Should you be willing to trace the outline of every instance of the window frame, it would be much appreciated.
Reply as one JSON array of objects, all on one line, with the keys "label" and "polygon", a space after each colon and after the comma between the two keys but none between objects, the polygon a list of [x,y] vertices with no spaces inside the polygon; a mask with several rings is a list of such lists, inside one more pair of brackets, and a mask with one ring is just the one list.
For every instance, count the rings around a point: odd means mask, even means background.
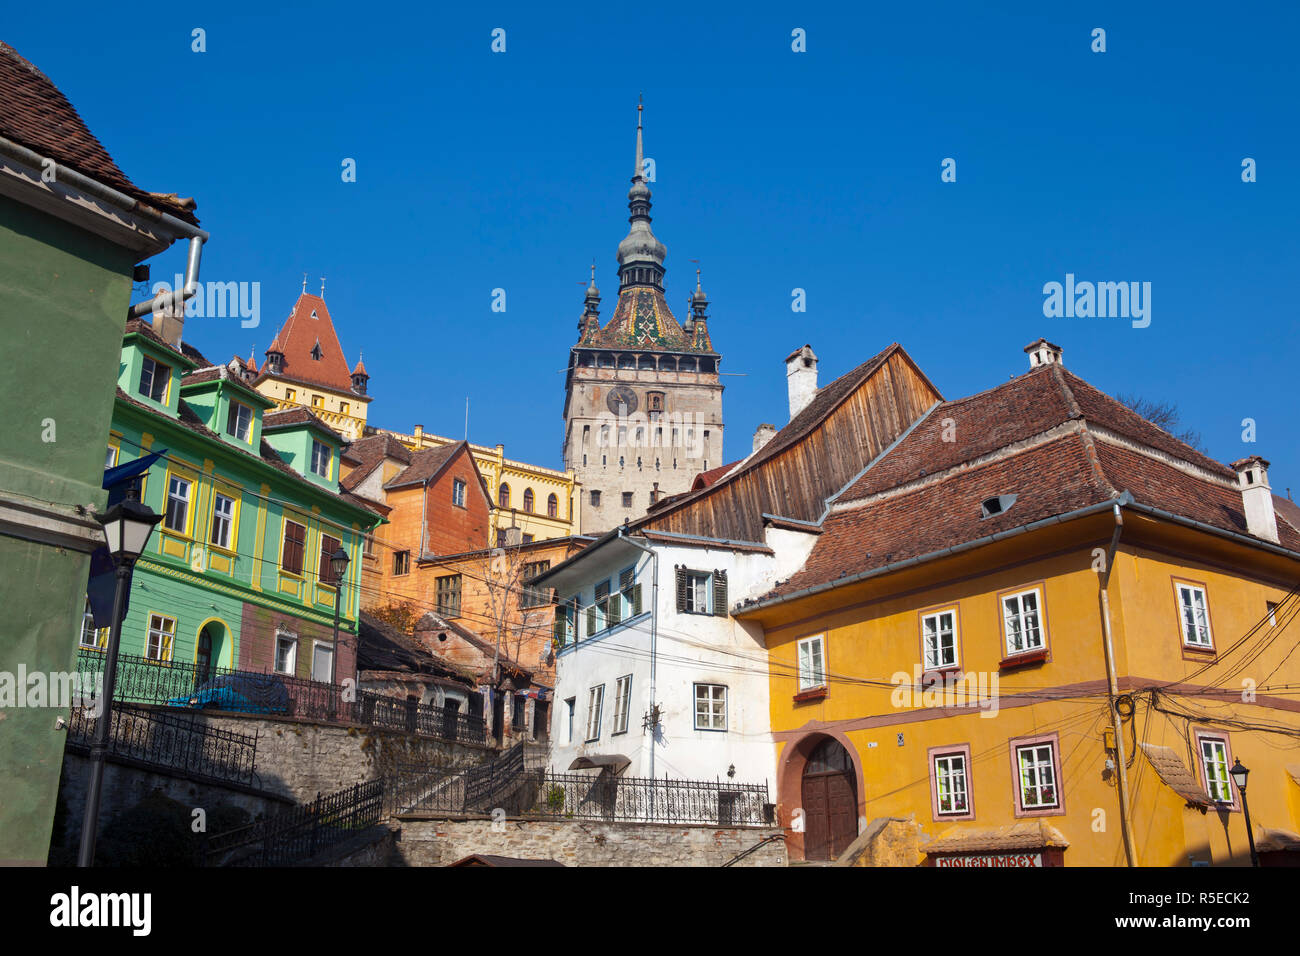
[{"label": "window frame", "polygon": [[394,551],[393,555],[392,576],[403,576],[410,573],[410,553],[409,549],[400,550]]},{"label": "window frame", "polygon": [[605,683],[589,687],[587,722],[584,742],[589,743],[600,740],[603,719],[603,708]]},{"label": "window frame", "polygon": [[[927,673],[960,670],[962,657],[961,650],[961,632],[959,607],[955,604],[946,604],[924,609],[918,612],[919,624],[920,656],[923,672]],[[946,615],[951,615],[952,621],[951,627],[952,637],[952,660],[947,662],[941,660],[932,664],[928,657],[926,622],[931,619],[940,619]],[[941,635],[942,631],[936,628],[936,633]]]},{"label": "window frame", "polygon": [[629,674],[617,678],[615,694],[615,706],[611,736],[615,736],[627,733],[629,721],[631,694],[633,674]]},{"label": "window frame", "polygon": [[[1178,625],[1180,644],[1184,651],[1199,655],[1214,655],[1218,652],[1214,642],[1214,633],[1208,595],[1208,586],[1202,582],[1171,576],[1173,586]],[[1187,624],[1182,596],[1184,588],[1192,594],[1199,593],[1203,602],[1207,643],[1203,644],[1189,642]]]},{"label": "window frame", "polygon": [[[161,405],[169,405],[171,383],[173,368],[169,365],[165,364],[149,355],[142,355],[141,372],[137,385],[137,393],[142,396]],[[160,372],[165,373],[162,398],[157,398],[153,394]],[[145,373],[148,366],[152,366],[150,373],[150,391],[144,391],[144,383]]]},{"label": "window frame", "polygon": [[[110,627],[95,627],[90,601],[87,594],[78,636],[78,650],[92,650],[101,651],[106,650],[108,637],[110,632]],[[85,643],[88,620],[91,626],[91,635],[94,643],[90,644]]]},{"label": "window frame", "polygon": [[332,642],[314,639],[312,648],[313,652],[309,679],[315,682],[327,684],[331,683],[328,677],[319,680],[316,676],[316,670],[317,658],[321,651],[327,652],[331,655],[330,662],[332,670],[337,673],[336,665],[333,656],[337,652]]},{"label": "window frame", "polygon": [[467,485],[465,481],[460,478],[454,478],[452,485],[452,503],[454,507],[466,508],[465,500]]},{"label": "window frame", "polygon": [[[825,639],[826,635],[822,632],[799,639],[796,643],[796,675],[798,692],[802,693],[827,688],[826,643]],[[819,670],[811,672],[811,676],[821,680],[805,681],[805,674],[803,662],[803,649],[804,645],[813,646],[815,642],[820,660]]]},{"label": "window frame", "polygon": [[[254,431],[254,414],[251,407],[234,399],[229,399],[226,429],[227,435],[246,444],[252,444]],[[231,430],[231,420],[233,416],[237,425],[242,418],[237,411],[241,411],[247,414],[246,434],[241,435],[236,431]]]},{"label": "window frame", "polygon": [[[333,467],[333,456],[334,450],[331,446],[312,436],[312,446],[310,456],[309,469],[311,473],[326,480],[330,480]],[[318,470],[318,450],[324,453],[324,471]]]},{"label": "window frame", "polygon": [[[1063,790],[1063,766],[1061,762],[1058,733],[1010,739],[1008,745],[1011,761],[1015,816],[1019,818],[1050,816],[1062,816],[1066,814],[1065,797]],[[1052,785],[1056,803],[1051,806],[1025,806],[1020,757],[1021,750],[1044,748],[1049,747],[1053,773]]]},{"label": "window frame", "polygon": [[[285,676],[296,676],[297,654],[299,639],[296,635],[277,631],[274,649],[273,666],[273,672]],[[280,650],[281,642],[286,642],[290,645],[289,668],[283,671],[280,667]]]},{"label": "window frame", "polygon": [[565,739],[566,745],[572,745],[574,742],[574,736],[576,712],[576,696],[565,699],[567,719],[567,725]]},{"label": "window frame", "polygon": [[[333,553],[333,549],[326,550],[326,541],[332,541],[339,548],[344,547],[341,539],[322,531],[318,534],[317,584],[336,590],[337,586],[332,579],[325,576],[327,571],[332,575],[332,569],[329,556]],[[346,582],[346,570],[343,581]]]},{"label": "window frame", "polygon": [[[174,658],[177,629],[177,619],[159,612],[149,611],[146,615],[146,637],[144,649],[144,658],[160,663],[171,663]],[[154,656],[151,652],[155,634],[160,635],[158,651],[158,656]],[[154,621],[165,622],[170,622],[170,631],[163,624],[155,628]]]},{"label": "window frame", "polygon": [[[194,507],[194,488],[198,480],[191,475],[168,467],[163,517],[161,524],[162,529],[169,533],[187,538],[191,537]],[[186,484],[185,510],[181,528],[175,528],[170,523],[172,512],[173,493],[172,486],[176,480]]]},{"label": "window frame", "polygon": [[[214,487],[210,512],[208,546],[228,554],[237,553],[238,517],[240,503],[239,496],[219,487]],[[219,517],[226,521],[226,534],[224,544],[213,539]],[[231,503],[229,515],[222,515],[218,509],[218,499],[223,499]]]},{"label": "window frame", "polygon": [[[1022,661],[1035,661],[1048,659],[1050,645],[1045,596],[1045,582],[1039,581],[998,592],[996,605],[1002,646],[1002,665],[1011,664]],[[1023,596],[1035,594],[1039,643],[1035,646],[1027,646],[1019,650],[1012,650],[1007,625],[1006,600],[1018,599],[1017,619],[1023,632],[1024,608]]]},{"label": "window frame", "polygon": [[[720,732],[725,733],[729,728],[729,715],[728,710],[729,700],[728,685],[721,683],[702,681],[693,682],[693,726],[696,731]],[[701,701],[700,692],[701,688],[708,688],[721,690],[721,727],[700,725],[700,707]],[[713,718],[713,706],[718,701],[710,696],[707,702],[710,706],[710,718]]]},{"label": "window frame", "polygon": [[[928,749],[927,759],[931,794],[932,817],[935,822],[963,820],[973,820],[975,816],[971,751],[969,742],[953,745],[932,747]],[[963,782],[965,790],[965,809],[957,811],[943,811],[940,806],[940,776],[938,761],[959,757],[962,761]]]},{"label": "window frame", "polygon": [[[452,619],[461,617],[462,587],[462,575],[458,574],[443,575],[435,577],[435,608],[440,617]],[[449,603],[445,605],[443,599],[444,594],[449,595],[454,594],[455,598],[454,606]],[[448,582],[445,586],[443,582]]]},{"label": "window frame", "polygon": [[[307,546],[308,524],[306,520],[301,521],[286,514],[282,517],[281,540],[281,552],[278,567],[280,573],[303,579],[307,561]],[[290,523],[302,529],[302,537],[299,543],[301,548],[297,571],[286,566],[287,546],[289,542],[288,527]]]},{"label": "window frame", "polygon": [[[1198,778],[1206,793],[1216,807],[1234,811],[1240,809],[1237,797],[1238,792],[1232,779],[1230,769],[1234,765],[1230,737],[1228,733],[1220,731],[1199,731],[1194,732],[1198,770]],[[1224,755],[1223,772],[1228,800],[1216,800],[1210,785],[1209,771],[1204,752],[1205,742],[1212,742],[1222,746]]]}]

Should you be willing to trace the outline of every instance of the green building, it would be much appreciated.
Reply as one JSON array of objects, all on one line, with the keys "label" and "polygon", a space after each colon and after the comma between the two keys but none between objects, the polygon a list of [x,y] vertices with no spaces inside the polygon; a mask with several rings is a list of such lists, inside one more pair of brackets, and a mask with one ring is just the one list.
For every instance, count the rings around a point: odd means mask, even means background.
[{"label": "green building", "polygon": [[191,241],[191,278],[197,281],[199,243],[206,238],[193,214],[194,202],[142,191],[127,178],[54,84],[8,45],[0,42],[0,328],[7,351],[3,447],[0,451],[0,794],[0,864],[45,864],[66,737],[58,718],[70,716],[68,702],[50,691],[50,678],[73,671],[91,551],[104,542],[93,513],[105,505],[103,444],[114,411],[113,390],[136,266],[182,238]]},{"label": "green building", "polygon": [[[184,322],[172,316],[156,326],[136,318],[126,325],[106,464],[121,465],[158,451],[163,455],[145,472],[141,500],[163,517],[135,569],[128,612],[123,623],[120,653],[192,672],[195,685],[220,668],[279,673],[300,678],[331,679],[334,603],[340,598],[327,562],[340,546],[351,558],[341,593],[337,680],[354,677],[363,540],[383,518],[361,499],[338,488],[340,453],[345,440],[305,409],[273,411],[275,403],[252,388],[253,371],[240,360],[215,366],[190,345],[179,342]],[[101,646],[105,636],[87,619],[79,640],[87,651]]]}]

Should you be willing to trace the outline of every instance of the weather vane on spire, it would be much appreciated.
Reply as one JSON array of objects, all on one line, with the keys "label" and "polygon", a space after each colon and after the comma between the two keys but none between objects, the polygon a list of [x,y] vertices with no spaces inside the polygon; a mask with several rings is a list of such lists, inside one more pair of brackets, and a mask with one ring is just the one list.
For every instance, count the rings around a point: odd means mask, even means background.
[{"label": "weather vane on spire", "polygon": [[320,296],[323,300],[325,289],[326,277],[322,276],[321,279],[321,285]]},{"label": "weather vane on spire", "polygon": [[306,294],[305,293],[306,289],[307,277],[308,276],[307,272],[303,272],[302,289],[302,293]]}]

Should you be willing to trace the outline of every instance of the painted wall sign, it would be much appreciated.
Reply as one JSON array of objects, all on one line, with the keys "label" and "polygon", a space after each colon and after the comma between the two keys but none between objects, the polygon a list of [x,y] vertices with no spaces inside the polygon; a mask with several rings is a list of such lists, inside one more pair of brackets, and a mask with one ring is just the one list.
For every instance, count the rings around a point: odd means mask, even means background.
[{"label": "painted wall sign", "polygon": [[933,859],[933,865],[937,867],[1043,867],[1041,851],[1034,853],[965,855],[961,856],[938,856]]}]

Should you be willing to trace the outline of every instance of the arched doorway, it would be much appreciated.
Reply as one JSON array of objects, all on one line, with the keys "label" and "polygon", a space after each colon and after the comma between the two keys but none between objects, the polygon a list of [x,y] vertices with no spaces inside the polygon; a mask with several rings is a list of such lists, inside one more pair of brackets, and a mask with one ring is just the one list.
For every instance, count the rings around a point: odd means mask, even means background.
[{"label": "arched doorway", "polygon": [[836,739],[827,737],[809,755],[803,770],[801,785],[801,803],[804,814],[804,859],[809,860],[833,860],[843,853],[858,835],[857,800],[854,765],[846,749]]},{"label": "arched doorway", "polygon": [[212,632],[212,625],[204,625],[201,630],[198,638],[195,663],[194,684],[196,688],[210,680],[212,676],[214,663],[214,640]]}]

